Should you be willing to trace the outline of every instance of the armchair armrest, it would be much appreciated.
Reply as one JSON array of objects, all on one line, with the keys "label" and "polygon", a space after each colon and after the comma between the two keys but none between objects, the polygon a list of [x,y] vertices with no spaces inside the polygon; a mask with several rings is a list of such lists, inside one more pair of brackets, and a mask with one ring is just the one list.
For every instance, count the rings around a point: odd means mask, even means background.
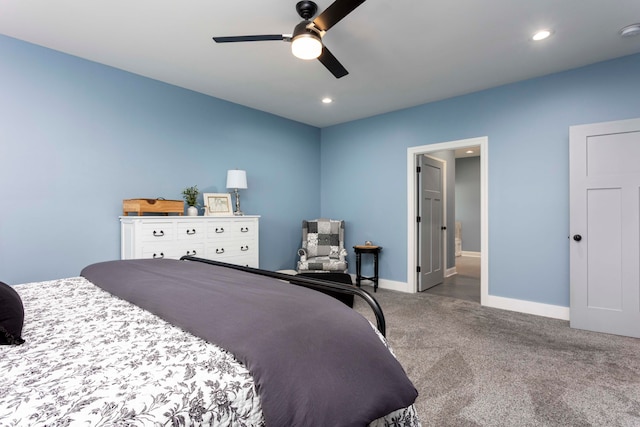
[{"label": "armchair armrest", "polygon": [[339,253],[339,260],[341,261],[345,261],[348,254],[348,251],[344,248],[342,248]]}]

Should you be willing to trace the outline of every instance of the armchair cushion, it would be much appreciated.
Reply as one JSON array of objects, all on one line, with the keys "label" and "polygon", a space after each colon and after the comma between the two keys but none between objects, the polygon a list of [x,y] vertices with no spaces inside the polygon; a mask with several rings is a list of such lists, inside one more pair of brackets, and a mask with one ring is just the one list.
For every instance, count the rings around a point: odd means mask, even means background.
[{"label": "armchair cushion", "polygon": [[326,271],[337,272],[335,271],[345,272],[347,269],[347,265],[346,261],[341,261],[337,259],[332,258],[328,257],[314,257],[305,261],[299,261],[297,268],[299,272],[306,271]]}]

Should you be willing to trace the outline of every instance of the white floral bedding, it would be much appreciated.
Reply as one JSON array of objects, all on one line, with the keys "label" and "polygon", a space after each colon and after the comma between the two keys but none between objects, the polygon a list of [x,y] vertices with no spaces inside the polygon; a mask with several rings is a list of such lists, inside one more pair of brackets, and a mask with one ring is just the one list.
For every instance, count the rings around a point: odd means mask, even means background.
[{"label": "white floral bedding", "polygon": [[[20,346],[0,346],[0,426],[189,426],[212,425],[255,426],[264,425],[260,404],[251,375],[230,353],[200,339],[127,302],[114,297],[80,277],[20,285],[16,287],[25,305],[24,344]],[[419,425],[412,405],[376,421],[371,425]]]}]

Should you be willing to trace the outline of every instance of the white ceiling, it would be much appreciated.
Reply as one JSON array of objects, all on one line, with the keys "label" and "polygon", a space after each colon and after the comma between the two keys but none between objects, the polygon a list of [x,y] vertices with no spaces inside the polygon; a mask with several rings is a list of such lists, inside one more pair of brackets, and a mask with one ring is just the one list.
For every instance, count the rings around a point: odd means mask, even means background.
[{"label": "white ceiling", "polygon": [[[92,0],[0,0],[0,33],[9,36],[315,126],[322,127],[425,103],[640,52],[640,36],[624,39],[618,35],[620,28],[640,21],[640,0],[368,0],[328,31],[323,41],[351,74],[337,80],[317,61],[303,61],[292,56],[289,43],[279,41],[219,44],[212,42],[212,36],[259,34],[290,34],[301,19],[295,11],[296,0]],[[528,38],[539,28],[551,28],[555,34],[544,42],[533,42]],[[330,5],[332,0],[317,0],[320,12]],[[327,106],[319,101],[327,95],[336,100]]]}]

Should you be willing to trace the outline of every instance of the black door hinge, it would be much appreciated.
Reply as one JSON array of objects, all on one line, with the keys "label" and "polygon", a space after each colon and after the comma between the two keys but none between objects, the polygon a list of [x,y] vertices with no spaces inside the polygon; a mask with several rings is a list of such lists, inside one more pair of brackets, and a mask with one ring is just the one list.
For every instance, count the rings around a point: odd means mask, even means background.
[{"label": "black door hinge", "polygon": [[417,273],[420,273],[421,272],[421,268],[422,267],[418,266],[416,268]]},{"label": "black door hinge", "polygon": [[418,166],[416,172],[419,173],[421,172],[421,168],[422,167]]},{"label": "black door hinge", "polygon": [[421,217],[419,216],[417,216],[416,221],[418,223],[422,222],[421,221]]}]

